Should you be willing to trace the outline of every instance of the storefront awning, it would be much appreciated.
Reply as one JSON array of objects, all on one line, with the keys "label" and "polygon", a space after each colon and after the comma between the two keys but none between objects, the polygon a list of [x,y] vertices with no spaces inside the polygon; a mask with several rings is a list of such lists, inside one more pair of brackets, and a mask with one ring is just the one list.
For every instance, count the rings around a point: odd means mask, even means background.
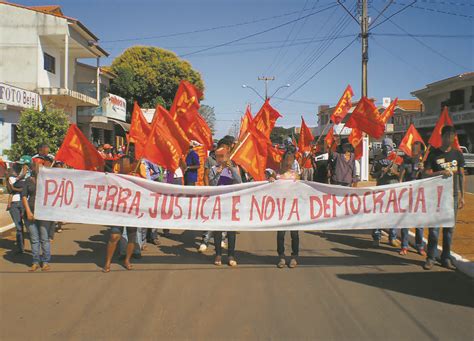
[{"label": "storefront awning", "polygon": [[130,129],[130,124],[127,123],[122,121],[111,118],[108,118],[108,121],[111,122],[112,122],[121,126],[125,132],[128,132]]}]

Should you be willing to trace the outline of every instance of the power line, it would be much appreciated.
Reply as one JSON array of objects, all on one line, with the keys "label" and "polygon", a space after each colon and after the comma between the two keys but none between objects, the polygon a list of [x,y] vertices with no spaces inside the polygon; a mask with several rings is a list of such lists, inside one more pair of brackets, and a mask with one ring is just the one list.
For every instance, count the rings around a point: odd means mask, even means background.
[{"label": "power line", "polygon": [[[387,17],[381,13],[381,12],[376,9],[376,11],[382,15],[385,19],[386,20],[384,20],[378,24],[370,28],[370,30],[372,30],[386,22],[388,20],[389,20],[396,15],[404,11],[410,7],[418,1],[416,0],[413,1],[413,2],[407,5],[398,11],[394,13],[388,17]],[[375,10],[375,7],[374,8]]]},{"label": "power line", "polygon": [[314,73],[305,81],[299,86],[284,98],[286,99],[293,95],[303,87],[316,76],[328,66],[338,57],[352,45],[357,39],[357,37],[355,37],[352,41],[341,50],[324,65],[317,71]]},{"label": "power line", "polygon": [[[456,65],[461,68],[466,70],[470,70],[470,69],[460,64],[441,53],[434,49],[430,46],[425,43],[421,40],[411,34],[402,27],[396,23],[392,20],[391,21],[391,17],[385,18],[388,20],[395,26],[420,44],[424,46],[424,47],[428,49],[442,58]],[[375,10],[378,12],[377,8]]]},{"label": "power line", "polygon": [[[432,8],[423,7],[416,5],[411,5],[412,8],[419,9],[427,11],[435,12],[445,14],[450,15],[467,18],[474,18],[474,16],[470,15],[462,14],[460,13],[450,12],[438,9]],[[394,4],[401,5],[401,6],[405,5],[405,4],[397,2],[394,1]]]},{"label": "power line", "polygon": [[[212,31],[229,28],[237,27],[262,22],[276,19],[289,16],[300,13],[300,11],[294,11],[278,15],[267,17],[239,23],[224,25],[195,30],[173,33],[163,35],[140,37],[126,38],[122,39],[108,40],[101,40],[101,42],[120,42],[142,40],[148,40],[152,39],[174,37],[184,35],[206,32]],[[313,9],[308,9],[304,11],[312,10]]]},{"label": "power line", "polygon": [[271,27],[267,29],[235,39],[219,44],[215,45],[211,47],[201,49],[181,55],[180,57],[183,57],[192,55],[203,52],[209,50],[214,49],[228,45],[256,36],[269,32],[274,30],[291,24],[292,23],[303,19],[320,13],[338,5],[336,4],[330,6],[320,10],[313,12],[301,17],[292,20],[276,26]]}]

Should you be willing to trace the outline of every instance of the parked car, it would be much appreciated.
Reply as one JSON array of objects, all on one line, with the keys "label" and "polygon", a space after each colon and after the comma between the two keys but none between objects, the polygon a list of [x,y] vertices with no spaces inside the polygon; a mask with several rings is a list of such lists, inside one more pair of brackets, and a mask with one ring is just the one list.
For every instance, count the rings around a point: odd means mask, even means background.
[{"label": "parked car", "polygon": [[461,151],[463,154],[465,161],[465,170],[466,170],[468,174],[474,174],[474,155],[473,153],[469,153],[468,149],[464,146],[461,146]]}]

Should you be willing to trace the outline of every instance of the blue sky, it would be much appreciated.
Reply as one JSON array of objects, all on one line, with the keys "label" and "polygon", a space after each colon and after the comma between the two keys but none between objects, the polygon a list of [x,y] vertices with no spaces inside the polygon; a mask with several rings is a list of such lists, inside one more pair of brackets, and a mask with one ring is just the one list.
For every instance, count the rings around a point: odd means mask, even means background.
[{"label": "blue sky", "polygon": [[[263,75],[277,77],[269,84],[270,94],[282,84],[291,83],[290,87],[279,92],[276,97],[271,103],[284,115],[277,124],[285,126],[299,125],[301,114],[310,126],[317,125],[317,107],[321,104],[335,104],[347,84],[352,84],[356,97],[360,96],[361,63],[360,40],[356,40],[324,69],[320,70],[355,38],[360,29],[357,23],[339,6],[330,7],[337,1],[325,0],[244,0],[240,1],[220,0],[153,1],[149,0],[119,1],[94,0],[36,1],[19,1],[23,5],[40,5],[59,4],[66,15],[79,19],[100,38],[100,44],[112,55],[102,63],[107,65],[126,48],[135,45],[150,45],[166,48],[182,55],[251,35],[299,18],[304,18],[295,22],[236,43],[183,57],[202,73],[206,88],[204,103],[215,107],[217,118],[217,137],[225,135],[233,121],[238,120],[247,103],[251,103],[256,112],[263,101],[250,90],[241,88],[242,83],[250,85],[263,94],[264,84],[256,79]],[[474,69],[474,3],[469,0],[418,0],[415,4],[374,29],[369,41],[369,96],[381,101],[383,97],[413,98],[409,93],[432,82]],[[369,14],[372,22],[389,1],[371,0]],[[393,1],[384,15],[389,16],[403,8],[410,0]],[[232,26],[201,32],[163,37],[156,37],[178,33],[215,28],[221,26]],[[356,0],[345,0],[346,8],[355,8]],[[375,21],[374,26],[385,19],[382,15]]]}]

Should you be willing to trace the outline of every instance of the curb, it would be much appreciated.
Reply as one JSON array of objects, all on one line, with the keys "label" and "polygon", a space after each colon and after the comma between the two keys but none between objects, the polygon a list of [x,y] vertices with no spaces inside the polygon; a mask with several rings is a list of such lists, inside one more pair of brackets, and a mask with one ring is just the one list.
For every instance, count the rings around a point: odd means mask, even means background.
[{"label": "curb", "polygon": [[[451,258],[453,262],[457,269],[461,272],[474,279],[474,262],[464,258],[460,255],[454,252],[451,252]],[[415,247],[415,233],[409,230],[409,244],[413,247]],[[428,243],[427,239],[423,236],[423,242],[426,246]],[[401,229],[398,229],[397,234],[398,238],[400,238]],[[438,252],[442,252],[442,247],[438,245]],[[382,229],[382,233],[386,236],[389,234]]]},{"label": "curb", "polygon": [[0,233],[6,232],[7,231],[15,227],[14,223],[11,223],[11,224],[1,227],[0,228]]}]

